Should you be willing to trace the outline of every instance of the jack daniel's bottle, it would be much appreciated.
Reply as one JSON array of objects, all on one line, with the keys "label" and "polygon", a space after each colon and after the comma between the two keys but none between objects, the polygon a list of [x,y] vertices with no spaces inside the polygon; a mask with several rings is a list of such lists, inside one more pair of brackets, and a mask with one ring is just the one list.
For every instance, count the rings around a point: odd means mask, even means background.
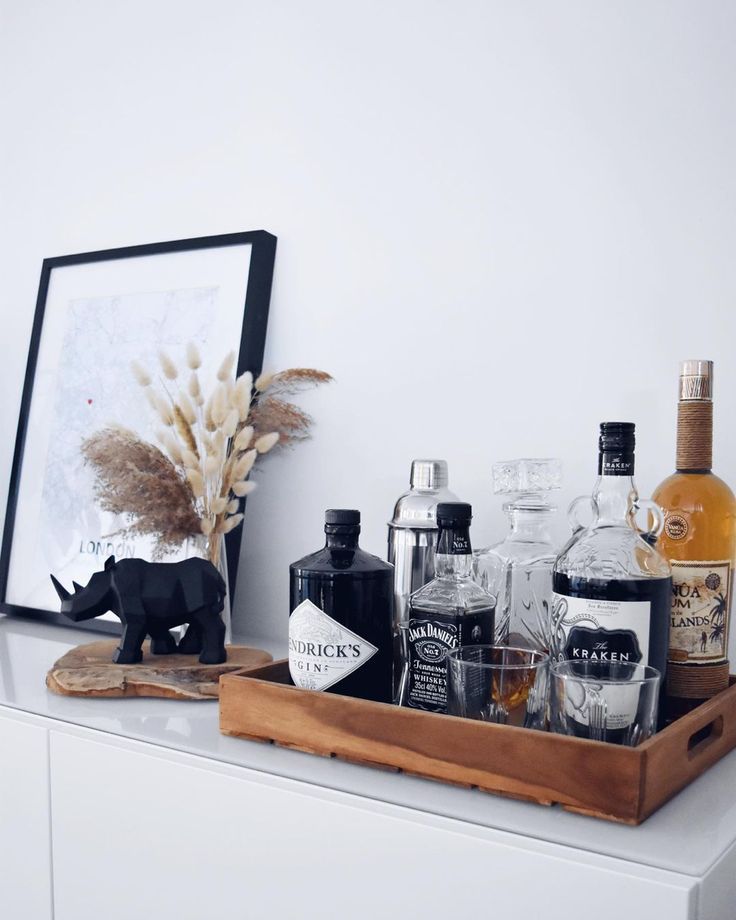
[{"label": "jack daniel's bottle", "polygon": [[571,506],[569,514],[574,531],[573,536],[556,560],[553,572],[553,605],[551,631],[551,647],[555,658],[585,661],[618,661],[648,664],[665,674],[668,647],[671,582],[669,564],[650,543],[655,534],[639,532],[635,520],[637,511],[646,506],[661,530],[663,514],[654,503],[640,500],[633,480],[635,436],[633,423],[603,422],[600,434],[598,476],[592,496],[593,524],[581,527],[574,514],[577,504],[591,499],[577,499]]},{"label": "jack daniel's bottle", "polygon": [[393,566],[359,548],[360,512],[353,510],[327,510],[325,517],[326,546],[290,566],[289,668],[294,685],[307,689],[326,690],[346,695],[388,703],[392,701],[392,642]]},{"label": "jack daniel's bottle", "polygon": [[437,505],[438,541],[435,556],[435,578],[411,596],[407,624],[406,703],[409,707],[437,712],[445,712],[447,707],[447,670],[446,655],[450,650],[467,645],[493,643],[495,599],[472,580],[473,558],[469,535],[472,512],[470,504],[449,501]]}]

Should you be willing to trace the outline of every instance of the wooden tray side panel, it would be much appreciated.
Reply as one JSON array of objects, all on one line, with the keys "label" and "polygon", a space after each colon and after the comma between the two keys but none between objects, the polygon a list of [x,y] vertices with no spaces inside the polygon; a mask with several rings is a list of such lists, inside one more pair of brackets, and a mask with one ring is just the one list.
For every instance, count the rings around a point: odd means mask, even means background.
[{"label": "wooden tray side panel", "polygon": [[221,678],[220,729],[225,734],[270,741],[309,752],[336,756],[360,763],[387,766],[413,774],[547,804],[557,803],[600,817],[632,823],[640,822],[643,757],[639,751],[551,734],[427,713],[326,693],[300,690],[284,683],[284,662],[277,662],[247,676],[226,675]]},{"label": "wooden tray side panel", "polygon": [[656,735],[639,748],[645,759],[641,813],[642,821],[736,746],[736,683],[732,683],[729,689],[703,704]]}]

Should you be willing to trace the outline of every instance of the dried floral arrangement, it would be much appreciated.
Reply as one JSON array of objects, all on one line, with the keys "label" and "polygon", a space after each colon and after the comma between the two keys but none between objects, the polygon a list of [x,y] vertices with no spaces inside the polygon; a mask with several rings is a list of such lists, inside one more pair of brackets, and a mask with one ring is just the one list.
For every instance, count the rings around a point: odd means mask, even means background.
[{"label": "dried floral arrangement", "polygon": [[222,538],[244,520],[240,501],[257,487],[250,477],[256,463],[275,447],[293,444],[309,437],[312,418],[289,399],[303,390],[332,380],[328,373],[308,368],[293,368],[274,374],[262,373],[255,381],[248,371],[234,378],[235,353],[228,354],[217,371],[217,382],[208,398],[203,394],[200,378],[201,356],[194,342],[186,347],[186,366],[182,370],[164,351],[158,354],[162,374],[156,386],[152,373],[135,361],[131,370],[162,426],[156,434],[161,448],[123,427],[111,426],[93,434],[81,444],[84,458],[95,470],[95,498],[102,509],[125,517],[127,524],[119,533],[130,536],[151,534],[155,539],[154,557],[159,559],[181,546],[189,538],[205,536],[208,544],[207,556],[217,566]]}]

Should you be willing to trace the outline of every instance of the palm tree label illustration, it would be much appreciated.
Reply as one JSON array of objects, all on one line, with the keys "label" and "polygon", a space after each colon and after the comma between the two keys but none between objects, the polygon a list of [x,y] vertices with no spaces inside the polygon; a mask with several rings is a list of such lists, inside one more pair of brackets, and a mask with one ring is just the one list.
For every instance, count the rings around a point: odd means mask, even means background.
[{"label": "palm tree label illustration", "polygon": [[713,663],[725,660],[730,608],[731,578],[731,563],[727,560],[697,562],[673,561],[673,592],[671,612],[670,651],[670,660],[693,663]]}]

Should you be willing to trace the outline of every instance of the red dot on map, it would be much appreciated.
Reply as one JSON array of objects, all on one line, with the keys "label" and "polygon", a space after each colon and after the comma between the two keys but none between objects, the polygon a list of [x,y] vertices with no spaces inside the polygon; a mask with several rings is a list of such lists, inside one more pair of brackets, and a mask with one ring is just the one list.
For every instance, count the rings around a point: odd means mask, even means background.
[{"label": "red dot on map", "polygon": [[90,397],[87,401],[88,405],[91,405],[93,401]]}]

